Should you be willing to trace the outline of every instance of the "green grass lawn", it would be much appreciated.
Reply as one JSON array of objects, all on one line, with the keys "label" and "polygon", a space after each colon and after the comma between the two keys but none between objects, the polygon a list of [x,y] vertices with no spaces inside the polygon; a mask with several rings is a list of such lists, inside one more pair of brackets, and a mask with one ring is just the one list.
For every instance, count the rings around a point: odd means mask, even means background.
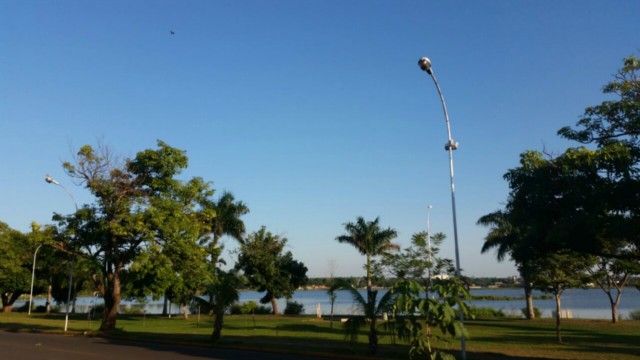
[{"label": "green grass lawn", "polygon": [[[340,322],[334,322],[334,329],[330,328],[329,321],[307,316],[250,316],[244,315],[226,316],[222,341],[212,346],[209,340],[212,329],[212,319],[207,316],[198,317],[192,315],[190,319],[135,315],[120,315],[114,335],[134,341],[156,341],[231,348],[254,349],[266,351],[285,351],[291,353],[308,353],[327,354],[336,357],[365,357],[367,350],[365,332],[360,336],[358,344],[351,344],[346,340]],[[550,319],[542,319],[531,321],[520,319],[493,319],[489,320],[471,320],[466,322],[470,337],[467,341],[467,356],[469,360],[482,359],[640,359],[640,321],[622,321],[617,324],[602,320],[567,319],[563,321],[563,344],[556,344],[554,321]],[[0,315],[0,329],[14,331],[35,331],[61,333],[64,326],[64,314],[49,315],[37,314],[12,313]],[[407,358],[408,346],[384,331],[382,324],[379,358],[398,359]],[[75,315],[70,318],[69,332],[75,334],[96,331],[100,321],[89,321],[85,315]],[[459,340],[454,340],[449,344],[437,344],[443,348],[458,352],[460,344]]]}]

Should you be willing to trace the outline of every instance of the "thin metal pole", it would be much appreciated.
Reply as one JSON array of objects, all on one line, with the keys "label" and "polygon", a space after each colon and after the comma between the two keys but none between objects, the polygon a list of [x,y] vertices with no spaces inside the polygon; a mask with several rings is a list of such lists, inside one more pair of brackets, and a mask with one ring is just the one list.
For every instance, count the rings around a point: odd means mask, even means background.
[{"label": "thin metal pole", "polygon": [[75,263],[73,259],[72,261],[70,269],[69,284],[68,294],[66,308],[65,323],[64,330],[66,333],[68,326],[69,313],[71,298],[71,294],[73,283],[73,277],[74,267]]},{"label": "thin metal pole", "polygon": [[[444,113],[448,136],[448,141],[445,147],[449,154],[450,179],[451,185],[451,194],[455,248],[456,272],[456,277],[460,278],[460,264],[458,238],[455,193],[454,177],[453,150],[457,149],[458,145],[453,139],[451,135],[450,123],[445,101],[442,92],[435,76],[429,60],[425,58],[422,58],[419,63],[420,67],[430,75],[437,89],[442,105]],[[466,360],[466,347],[464,333],[461,336],[461,355],[463,360]],[[460,311],[460,322],[464,324],[464,315],[462,311]]]},{"label": "thin metal pole", "polygon": [[433,205],[428,205],[427,208],[427,235],[428,257],[429,266],[428,271],[428,279],[429,287],[431,287],[427,290],[431,290],[432,281],[431,274],[431,270],[433,266],[432,261],[432,252],[431,248],[430,231],[430,213],[432,206]]},{"label": "thin metal pole", "polygon": [[42,247],[43,243],[36,248],[34,254],[32,270],[31,284],[29,302],[28,315],[30,316],[31,312],[33,295],[34,282],[35,278],[35,271],[37,255],[38,250]]},{"label": "thin metal pole", "polygon": [[[67,331],[68,324],[69,310],[71,299],[71,291],[73,283],[73,274],[75,263],[75,255],[70,266],[69,286],[66,310],[64,331]],[[63,185],[54,179],[47,175],[45,177],[45,181],[52,184],[56,185],[62,188],[68,195],[71,199],[74,205],[76,212],[78,211],[78,207],[74,197],[73,197],[72,193],[67,190]]]}]

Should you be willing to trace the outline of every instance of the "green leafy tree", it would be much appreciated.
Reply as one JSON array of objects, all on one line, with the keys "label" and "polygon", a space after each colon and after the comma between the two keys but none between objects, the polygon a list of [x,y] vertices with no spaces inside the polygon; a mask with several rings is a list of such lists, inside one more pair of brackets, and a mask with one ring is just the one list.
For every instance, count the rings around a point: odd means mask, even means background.
[{"label": "green leafy tree", "polygon": [[[135,158],[119,161],[102,145],[97,150],[87,145],[82,147],[73,161],[64,164],[65,171],[73,178],[81,182],[95,197],[95,203],[84,207],[72,216],[58,219],[60,227],[74,232],[74,236],[69,240],[68,249],[76,254],[93,259],[99,268],[92,278],[98,292],[104,298],[105,310],[100,330],[109,331],[115,328],[119,305],[122,298],[122,276],[125,270],[148,245],[158,241],[165,242],[182,239],[182,232],[189,239],[201,230],[198,225],[202,220],[198,212],[179,215],[179,223],[185,226],[180,229],[173,228],[174,233],[168,230],[173,226],[165,223],[171,218],[179,214],[180,210],[190,209],[200,196],[189,197],[180,192],[186,191],[183,183],[175,178],[188,165],[188,159],[183,151],[171,147],[162,141],[158,141],[158,148],[154,150],[149,149],[138,153]],[[187,223],[184,218],[194,220]]]},{"label": "green leafy tree", "polygon": [[446,234],[438,233],[431,235],[431,242],[427,241],[427,232],[420,232],[412,235],[411,241],[411,245],[400,252],[392,253],[385,253],[379,261],[372,261],[380,264],[384,272],[389,274],[396,279],[400,279],[416,281],[420,283],[428,289],[431,283],[431,278],[443,275],[450,276],[455,274],[455,269],[453,263],[450,259],[441,258],[437,256],[440,250],[440,246],[446,238]]},{"label": "green leafy tree", "polygon": [[214,323],[212,335],[212,341],[217,341],[220,339],[222,332],[224,320],[224,315],[231,305],[239,299],[239,293],[237,289],[241,286],[242,282],[240,278],[235,270],[225,271],[218,269],[216,273],[215,279],[210,286],[209,292],[212,296],[213,300],[213,305]]},{"label": "green leafy tree", "polygon": [[507,255],[513,260],[523,280],[526,306],[526,319],[535,319],[535,315],[533,303],[533,284],[532,277],[534,276],[533,267],[535,260],[535,252],[531,251],[531,247],[521,235],[520,237],[517,225],[510,220],[508,211],[499,210],[481,217],[477,222],[478,225],[489,227],[489,231],[485,238],[481,253],[486,253],[492,249],[496,249],[496,257],[498,261],[503,261]]},{"label": "green leafy tree", "polygon": [[2,302],[3,312],[7,313],[11,312],[15,301],[24,293],[28,293],[30,286],[32,258],[33,250],[27,240],[27,236],[19,231],[10,228],[6,223],[0,222],[0,298]]},{"label": "green leafy tree", "polygon": [[240,248],[235,268],[243,272],[250,285],[259,292],[266,292],[260,300],[262,304],[271,303],[274,314],[278,315],[277,299],[282,297],[289,298],[298,287],[305,285],[308,280],[306,275],[307,269],[303,263],[294,260],[291,251],[283,252],[288,239],[269,233],[264,226],[259,231],[249,234]]},{"label": "green leafy tree", "polygon": [[608,298],[611,310],[611,318],[613,323],[617,323],[619,319],[618,309],[622,296],[622,291],[628,284],[633,274],[640,273],[639,263],[625,259],[598,256],[596,261],[596,265],[588,270],[591,275],[591,279],[597,283],[600,288],[604,291]]},{"label": "green leafy tree", "polygon": [[[557,134],[567,139],[595,146],[595,151],[580,147],[568,150],[564,157],[571,161],[567,166],[577,170],[571,194],[583,194],[583,198],[574,195],[576,219],[582,221],[567,222],[567,230],[579,236],[564,239],[567,247],[579,252],[588,253],[599,257],[599,265],[594,274],[596,280],[608,297],[612,308],[612,321],[617,322],[617,308],[623,287],[615,285],[624,283],[629,275],[638,273],[640,265],[640,237],[637,230],[640,225],[640,180],[639,176],[640,152],[640,59],[634,55],[624,59],[623,66],[609,83],[604,86],[603,93],[609,95],[609,99],[586,109],[583,116],[574,127],[563,127]],[[612,297],[611,288],[617,288],[617,295]]]},{"label": "green leafy tree", "polygon": [[[154,239],[145,243],[145,248],[134,262],[128,274],[132,276],[131,286],[127,287],[127,293],[139,297],[150,293],[156,296],[163,293],[174,303],[180,304],[185,320],[189,318],[187,304],[211,282],[213,274],[207,267],[207,252],[200,244],[202,237],[210,231],[209,223],[215,212],[205,206],[209,198],[213,193],[208,184],[199,178],[194,178],[187,182],[173,182],[170,187],[165,188],[163,196],[152,197],[150,202],[154,210],[154,216],[150,218],[155,234]],[[147,293],[147,288],[152,291]]]},{"label": "green leafy tree", "polygon": [[583,256],[579,256],[565,252],[560,252],[547,255],[545,258],[538,259],[535,265],[535,274],[534,283],[537,288],[545,292],[553,293],[556,305],[556,339],[558,343],[562,343],[561,328],[561,296],[565,289],[584,286],[588,280],[587,271],[593,264],[593,260]]},{"label": "green leafy tree", "polygon": [[[376,294],[372,289],[372,258],[381,255],[390,251],[398,250],[399,246],[391,241],[397,237],[397,232],[391,228],[381,229],[379,223],[379,218],[368,222],[362,217],[358,217],[354,223],[350,222],[344,224],[346,234],[338,236],[336,240],[342,243],[346,243],[355,247],[360,253],[366,257],[366,261],[365,265],[367,282],[367,296],[366,307],[374,310]],[[369,350],[371,354],[376,354],[378,342],[377,332],[373,324],[370,328],[369,341]],[[375,319],[369,318],[370,323],[375,324]],[[365,314],[373,315],[371,311]]]},{"label": "green leafy tree", "polygon": [[435,360],[447,359],[454,360],[455,356],[433,348],[433,342],[437,341],[447,343],[449,339],[463,336],[469,337],[464,325],[460,322],[456,311],[461,311],[465,314],[470,313],[465,301],[470,299],[467,289],[458,277],[444,280],[436,280],[432,286],[431,291],[436,295],[432,296],[427,295],[426,289],[420,282],[411,280],[399,280],[391,290],[395,295],[394,313],[396,318],[396,330],[400,338],[404,339],[410,344],[409,359],[424,358]]}]

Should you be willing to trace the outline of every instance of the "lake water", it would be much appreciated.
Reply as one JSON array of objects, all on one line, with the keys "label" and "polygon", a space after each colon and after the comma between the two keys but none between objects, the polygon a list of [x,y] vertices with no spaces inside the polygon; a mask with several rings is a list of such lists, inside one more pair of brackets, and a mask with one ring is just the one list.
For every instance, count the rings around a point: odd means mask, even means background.
[{"label": "lake water", "polygon": [[[600,319],[607,319],[611,317],[608,297],[600,288],[593,289],[569,289],[564,292],[562,298],[562,310],[572,310],[573,318]],[[318,304],[322,315],[330,315],[330,300],[325,290],[306,290],[295,292],[292,300],[304,304],[305,314],[315,314]],[[624,288],[619,308],[619,315],[621,319],[626,319],[632,310],[640,310],[640,291],[634,288]],[[521,314],[521,309],[525,307],[525,300],[485,301],[474,300],[469,304],[479,307],[487,307],[502,310],[506,313]],[[334,313],[343,315],[358,314],[358,310],[354,305],[350,294],[345,291],[338,291],[334,307]],[[489,295],[515,297],[521,297],[525,294],[522,289],[471,289],[471,295]],[[85,313],[92,307],[102,303],[102,299],[97,297],[79,297],[76,303],[76,312]],[[555,300],[550,298],[545,300],[534,300],[534,306],[540,309],[545,317],[551,317],[551,312],[555,310]],[[162,314],[163,305],[162,300],[149,299],[144,308],[147,314]],[[253,291],[242,291],[240,295],[240,302],[253,301],[258,303],[263,294]],[[143,305],[130,301],[123,301],[122,307],[139,308]],[[278,304],[280,311],[284,311],[286,304],[286,299],[279,299]],[[180,314],[180,308],[174,304],[171,307],[171,314]],[[34,301],[35,306],[44,305],[44,299],[39,298]],[[16,301],[15,308],[19,307],[25,303]],[[534,295],[542,295],[544,294],[535,290]],[[65,309],[64,305],[59,308],[62,313]],[[362,294],[367,294],[363,289]]]}]

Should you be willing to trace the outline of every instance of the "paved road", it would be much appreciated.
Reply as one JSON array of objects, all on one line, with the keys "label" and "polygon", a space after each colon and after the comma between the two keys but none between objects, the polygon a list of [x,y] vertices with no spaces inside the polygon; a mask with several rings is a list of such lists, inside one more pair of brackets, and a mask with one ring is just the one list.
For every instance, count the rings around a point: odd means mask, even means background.
[{"label": "paved road", "polygon": [[43,360],[111,360],[140,359],[163,360],[183,360],[210,359],[229,360],[233,359],[252,360],[292,360],[296,359],[309,360],[319,360],[324,358],[314,357],[303,357],[299,355],[291,355],[279,353],[267,353],[181,346],[177,345],[146,343],[137,343],[94,337],[23,333],[16,333],[0,331],[0,359]]}]

